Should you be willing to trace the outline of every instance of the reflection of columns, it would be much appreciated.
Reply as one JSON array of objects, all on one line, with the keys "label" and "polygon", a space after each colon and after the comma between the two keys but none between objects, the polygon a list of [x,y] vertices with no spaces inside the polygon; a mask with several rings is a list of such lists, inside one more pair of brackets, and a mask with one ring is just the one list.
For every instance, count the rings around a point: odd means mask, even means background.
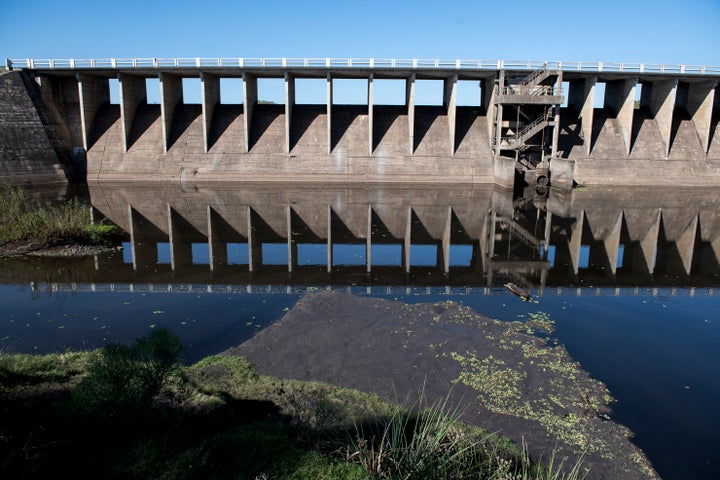
[{"label": "reflection of columns", "polygon": [[568,95],[568,104],[574,107],[579,114],[581,121],[581,129],[586,155],[590,154],[592,147],[592,134],[593,122],[595,89],[597,81],[597,75],[580,80],[570,82],[570,87]]},{"label": "reflection of columns", "polygon": [[709,147],[711,123],[715,91],[718,81],[704,81],[696,83],[690,83],[688,90],[688,98],[687,107],[698,134],[703,151],[707,153]]},{"label": "reflection of columns", "polygon": [[159,75],[161,102],[162,131],[163,137],[163,151],[167,152],[170,147],[170,135],[173,117],[176,107],[183,101],[182,78],[162,72]]},{"label": "reflection of columns", "polygon": [[403,264],[405,269],[405,273],[410,273],[410,268],[411,260],[410,256],[412,237],[412,220],[413,214],[411,206],[408,206],[407,213],[407,217],[405,233],[404,241],[403,246]]},{"label": "reflection of columns", "polygon": [[569,249],[572,269],[573,273],[577,276],[579,269],[579,263],[582,241],[582,237],[584,222],[584,209],[578,217],[576,222],[572,228],[569,245]]},{"label": "reflection of columns", "polygon": [[183,241],[181,232],[178,226],[179,222],[174,219],[179,214],[167,203],[168,225],[170,248],[171,269],[176,270],[178,266],[187,265],[192,264],[192,248],[190,243]]},{"label": "reflection of columns", "polygon": [[327,213],[327,272],[330,273],[332,272],[333,260],[333,253],[332,230],[332,207],[328,204]]},{"label": "reflection of columns", "polygon": [[243,98],[244,116],[243,114],[244,125],[245,153],[249,152],[250,148],[250,133],[252,118],[258,95],[257,77],[244,72],[243,75]]},{"label": "reflection of columns", "polygon": [[[655,260],[657,253],[657,247],[659,235],[659,229],[661,221],[661,213],[659,209],[656,214],[656,217],[654,222],[649,229],[646,234],[640,242],[640,247],[642,251],[645,267],[650,275],[654,274]],[[634,270],[638,265],[633,265]]]},{"label": "reflection of columns", "polygon": [[541,258],[546,261],[548,252],[550,240],[552,220],[552,213],[547,209],[545,217],[545,227],[541,250]]},{"label": "reflection of columns", "polygon": [[624,141],[626,154],[630,155],[631,145],[631,139],[634,110],[635,93],[638,77],[611,81],[606,83],[605,102],[605,108],[609,108],[616,114],[618,125]]},{"label": "reflection of columns", "polygon": [[448,120],[450,147],[450,156],[454,155],[455,147],[455,143],[457,100],[457,88],[458,74],[454,73],[451,77],[444,79],[444,89],[443,104]]},{"label": "reflection of columns", "polygon": [[497,219],[496,221],[497,213],[493,210],[486,220],[489,224],[487,230],[488,247],[485,261],[483,263],[483,268],[486,275],[488,287],[492,285],[493,269],[492,265],[493,261],[494,253]]},{"label": "reflection of columns", "polygon": [[676,79],[654,81],[650,83],[643,84],[641,92],[641,107],[648,109],[655,120],[659,130],[661,138],[664,143],[666,157],[669,154],[673,116],[677,93],[678,79]]},{"label": "reflection of columns", "polygon": [[452,227],[452,207],[448,206],[446,222],[444,227],[442,240],[441,244],[442,254],[442,269],[443,273],[448,274],[449,272],[450,255],[451,235]]},{"label": "reflection of columns", "polygon": [[608,259],[610,270],[614,276],[616,273],[619,253],[619,249],[623,216],[622,211],[618,215],[618,217],[615,223],[603,240],[605,249]]},{"label": "reflection of columns", "polygon": [[329,155],[332,151],[333,146],[332,143],[332,114],[333,92],[333,84],[331,75],[328,71],[326,78],[327,86],[327,142],[328,148],[327,152]]},{"label": "reflection of columns", "polygon": [[285,82],[285,153],[290,153],[291,147],[291,138],[292,112],[295,101],[295,79],[287,71],[284,78]]},{"label": "reflection of columns", "polygon": [[296,257],[297,251],[296,244],[293,239],[292,226],[292,222],[293,212],[292,208],[289,204],[286,208],[287,232],[287,244],[288,252],[287,256],[288,260],[288,272],[292,272],[293,268],[296,264]]},{"label": "reflection of columns", "polygon": [[227,247],[222,241],[219,230],[217,227],[218,219],[218,213],[214,211],[212,207],[209,204],[207,208],[208,226],[208,238],[209,254],[210,270],[215,272],[219,267],[228,265],[227,251]]},{"label": "reflection of columns", "polygon": [[119,97],[121,114],[124,152],[127,153],[130,146],[130,134],[133,121],[138,107],[147,101],[146,88],[146,83],[144,78],[138,77],[123,73],[118,74],[120,92]]},{"label": "reflection of columns", "polygon": [[82,132],[83,148],[87,151],[90,147],[90,135],[92,130],[92,126],[97,112],[101,106],[110,102],[109,89],[109,83],[107,79],[100,78],[85,74],[78,73],[76,76],[78,82],[81,122]]},{"label": "reflection of columns", "polygon": [[367,223],[366,248],[366,270],[369,274],[371,271],[371,257],[372,235],[372,206],[368,204]]},{"label": "reflection of columns", "polygon": [[373,151],[374,143],[373,144],[374,137],[373,132],[374,130],[373,125],[374,121],[373,112],[373,81],[374,77],[371,73],[368,79],[368,111],[369,151],[369,155],[372,155]]},{"label": "reflection of columns", "polygon": [[142,233],[141,226],[134,208],[128,204],[128,214],[130,229],[131,254],[132,258],[133,270],[137,270],[141,267],[145,267],[151,265],[157,264],[157,246],[153,243],[151,248],[149,243]]},{"label": "reflection of columns", "polygon": [[253,218],[255,214],[251,206],[247,206],[247,214],[248,250],[248,255],[249,271],[251,272],[259,270],[262,264],[262,246],[254,227]]},{"label": "reflection of columns", "polygon": [[415,108],[415,86],[416,74],[412,73],[410,77],[406,79],[406,104],[408,111],[408,127],[410,156],[414,153]]},{"label": "reflection of columns", "polygon": [[698,221],[698,215],[695,215],[692,220],[676,241],[676,246],[685,274],[690,275],[697,231]]},{"label": "reflection of columns", "polygon": [[205,72],[201,72],[202,96],[203,133],[204,141],[204,150],[206,154],[210,148],[210,136],[211,126],[215,108],[220,102],[220,81],[218,77],[209,74]]}]

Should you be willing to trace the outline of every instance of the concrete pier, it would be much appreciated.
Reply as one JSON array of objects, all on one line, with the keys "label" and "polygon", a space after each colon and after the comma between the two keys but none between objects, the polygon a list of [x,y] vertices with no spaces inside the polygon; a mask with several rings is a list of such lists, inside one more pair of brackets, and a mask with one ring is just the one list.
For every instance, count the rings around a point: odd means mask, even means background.
[{"label": "concrete pier", "polygon": [[[566,188],[576,184],[648,185],[720,185],[720,107],[718,83],[720,68],[608,64],[578,64],[399,60],[337,61],[333,59],[191,59],[135,59],[131,62],[113,59],[71,62],[30,60],[19,67],[39,84],[45,110],[53,112],[57,127],[77,156],[87,157],[88,179],[134,181],[150,175],[159,180],[198,180],[493,183],[511,187],[517,170],[523,173],[529,166],[525,149],[544,141],[548,151],[537,155],[544,172],[556,186]],[[333,100],[334,82],[339,79],[367,80],[366,105],[341,105]],[[318,79],[326,81],[326,98],[313,105],[297,103],[296,79]],[[396,105],[376,105],[375,83],[389,79],[405,81],[405,98]],[[258,99],[258,79],[283,79],[284,106],[268,104]],[[437,107],[416,105],[416,85],[419,80],[441,82],[442,97]],[[221,103],[222,78],[242,79],[242,106]],[[201,108],[184,103],[183,79],[200,78]],[[477,105],[458,106],[458,82],[477,81]],[[160,109],[147,101],[146,80],[158,78],[160,86]],[[554,106],[537,129],[531,130],[544,105]],[[110,93],[110,79],[118,79],[117,96]],[[0,153],[2,163],[15,161],[7,153]],[[16,69],[21,62],[11,61],[7,64]],[[119,105],[112,105],[110,98],[119,98]],[[9,126],[0,135],[9,138]]]}]

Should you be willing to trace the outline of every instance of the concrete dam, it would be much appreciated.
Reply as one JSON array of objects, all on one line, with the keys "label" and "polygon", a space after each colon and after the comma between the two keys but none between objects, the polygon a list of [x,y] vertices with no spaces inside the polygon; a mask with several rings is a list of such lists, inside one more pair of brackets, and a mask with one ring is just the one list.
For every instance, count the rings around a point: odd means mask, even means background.
[{"label": "concrete dam", "polygon": [[[720,67],[665,65],[539,62],[347,59],[154,59],[42,60],[7,60],[7,72],[0,75],[0,174],[11,183],[78,173],[90,181],[164,180],[169,181],[225,181],[487,183],[511,188],[519,177],[528,183],[569,188],[576,184],[720,186]],[[346,79],[362,80],[366,102],[357,106],[336,103],[335,82]],[[405,96],[400,105],[376,105],[373,85],[382,80],[403,81]],[[325,102],[312,104],[296,103],[298,79],[324,81]],[[284,105],[259,102],[258,80],[275,78],[284,82]],[[416,104],[416,87],[421,80],[441,84],[442,101],[435,105]],[[221,78],[242,80],[242,104],[221,103]],[[476,105],[458,105],[458,84],[470,81],[476,90]],[[183,81],[199,78],[200,104],[185,103]],[[148,103],[148,84],[159,83],[159,104]]]}]

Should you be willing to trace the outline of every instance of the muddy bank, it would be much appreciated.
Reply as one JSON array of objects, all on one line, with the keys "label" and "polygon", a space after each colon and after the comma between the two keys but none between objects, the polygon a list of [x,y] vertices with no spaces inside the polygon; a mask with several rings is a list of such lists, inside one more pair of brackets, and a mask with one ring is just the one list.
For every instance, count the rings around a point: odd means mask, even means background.
[{"label": "muddy bank", "polygon": [[429,403],[447,396],[467,409],[464,420],[506,436],[519,443],[525,438],[534,457],[548,458],[553,450],[567,462],[573,462],[585,452],[584,465],[590,469],[590,479],[658,479],[642,452],[630,442],[631,431],[609,420],[611,397],[605,386],[592,378],[571,359],[564,348],[535,334],[552,326],[542,314],[529,315],[530,321],[509,323],[491,320],[455,303],[406,305],[398,302],[325,292],[304,297],[283,319],[227,353],[246,356],[257,366],[258,373],[302,380],[314,380],[376,393],[403,403],[414,403],[422,394]]},{"label": "muddy bank", "polygon": [[80,257],[100,254],[122,249],[121,247],[115,246],[84,244],[71,241],[60,240],[56,241],[55,240],[38,242],[32,241],[24,241],[14,242],[0,246],[0,257],[34,256],[47,257]]}]

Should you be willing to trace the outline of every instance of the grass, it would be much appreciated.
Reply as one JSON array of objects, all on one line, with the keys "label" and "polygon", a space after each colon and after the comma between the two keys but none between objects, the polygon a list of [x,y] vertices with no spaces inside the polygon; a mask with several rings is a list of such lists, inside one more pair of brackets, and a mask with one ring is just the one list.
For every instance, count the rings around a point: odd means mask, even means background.
[{"label": "grass", "polygon": [[[74,352],[41,356],[0,354],[0,409],[4,417],[0,455],[0,478],[35,478],[76,476],[80,464],[85,475],[100,478],[147,478],[170,479],[213,478],[270,479],[395,479],[470,478],[504,480],[581,479],[580,465],[567,469],[550,462],[542,467],[531,460],[525,450],[500,437],[461,423],[462,412],[446,402],[407,410],[373,395],[319,383],[294,381],[258,375],[252,364],[242,357],[212,356],[190,366],[178,366],[176,344],[171,337],[154,334],[126,347],[110,346],[96,352]],[[121,376],[145,379],[148,367],[163,378],[153,375],[149,394],[152,401],[131,412],[115,409],[112,414],[77,403],[78,393],[100,379],[114,385],[123,383]],[[117,390],[104,396],[102,402],[125,401]],[[120,356],[122,369],[104,361]]]},{"label": "grass", "polygon": [[117,232],[113,225],[103,223],[95,224],[91,223],[90,209],[87,205],[83,205],[75,199],[60,203],[53,203],[47,200],[43,201],[30,195],[25,189],[5,186],[0,188],[0,245],[22,241],[38,243],[55,242],[66,240],[78,243],[101,244]]}]

